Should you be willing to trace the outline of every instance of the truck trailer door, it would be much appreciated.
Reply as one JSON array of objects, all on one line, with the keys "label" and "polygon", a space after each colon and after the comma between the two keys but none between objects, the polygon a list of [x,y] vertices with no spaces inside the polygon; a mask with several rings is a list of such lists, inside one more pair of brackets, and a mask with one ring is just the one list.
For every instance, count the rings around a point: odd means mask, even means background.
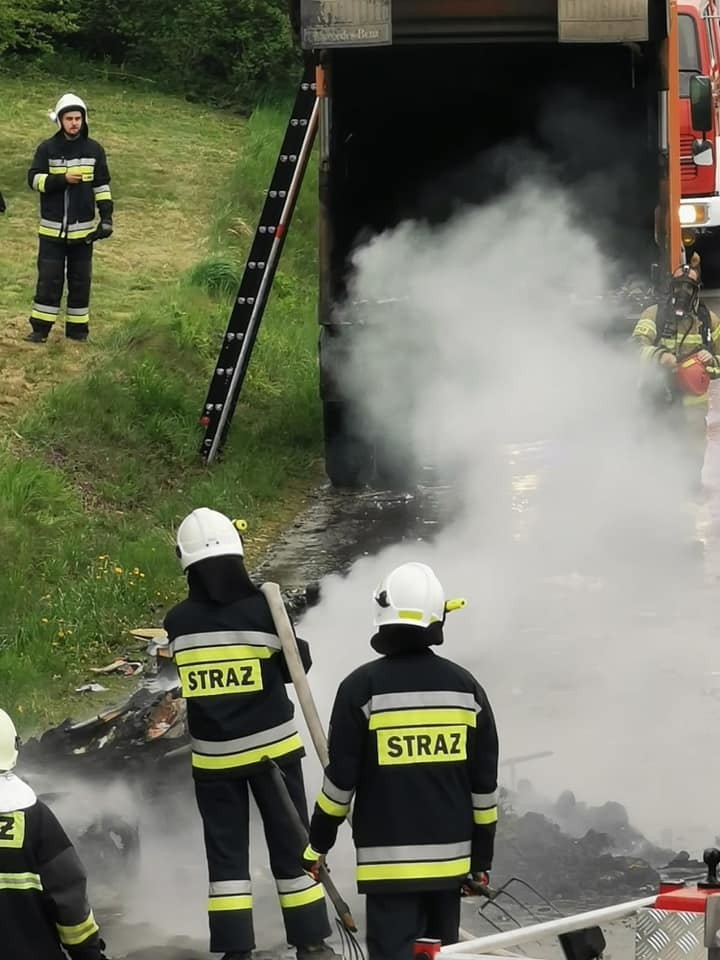
[{"label": "truck trailer door", "polygon": [[558,0],[558,38],[560,42],[643,42],[649,40],[648,0]]}]

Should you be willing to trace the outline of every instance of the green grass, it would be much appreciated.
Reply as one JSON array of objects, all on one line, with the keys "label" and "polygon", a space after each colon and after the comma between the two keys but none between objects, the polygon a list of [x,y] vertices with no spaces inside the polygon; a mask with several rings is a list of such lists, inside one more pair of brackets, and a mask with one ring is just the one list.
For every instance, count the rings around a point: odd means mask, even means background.
[{"label": "green grass", "polygon": [[[107,147],[117,206],[116,235],[97,251],[89,351],[56,337],[41,349],[17,344],[32,294],[36,198],[20,184],[34,142],[48,133],[41,116],[64,83],[40,84],[26,91],[21,80],[0,77],[0,122],[10,128],[9,147],[0,157],[0,184],[11,206],[10,220],[0,221],[3,245],[0,270],[6,343],[2,343],[3,408],[12,430],[0,456],[0,529],[6,560],[0,573],[0,704],[22,717],[26,729],[96,709],[99,699],[74,699],[71,692],[114,653],[140,650],[127,629],[156,623],[185,588],[172,549],[173,528],[184,514],[198,505],[212,506],[249,520],[248,555],[251,564],[269,538],[296,511],[304,493],[321,474],[316,366],[316,213],[313,171],[300,199],[223,461],[207,470],[196,455],[201,436],[197,419],[288,113],[285,107],[259,109],[247,122],[143,90],[117,90],[108,84],[77,85],[99,118],[90,127]],[[112,683],[114,696],[129,683]]]}]

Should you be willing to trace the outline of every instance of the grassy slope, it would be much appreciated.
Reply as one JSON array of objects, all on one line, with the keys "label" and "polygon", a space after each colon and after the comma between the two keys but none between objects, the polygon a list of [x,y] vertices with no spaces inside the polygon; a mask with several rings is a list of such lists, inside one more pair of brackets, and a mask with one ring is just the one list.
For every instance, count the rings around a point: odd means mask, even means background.
[{"label": "grassy slope", "polygon": [[51,105],[58,86],[0,79],[0,125],[10,127],[10,149],[0,157],[0,182],[11,207],[11,218],[1,222],[0,285],[4,292],[1,356],[4,408],[13,409],[11,430],[0,454],[0,539],[13,563],[0,568],[0,704],[24,715],[28,726],[93,709],[99,701],[73,705],[70,691],[114,652],[138,650],[126,629],[156,621],[183,589],[172,549],[172,526],[193,506],[212,505],[249,520],[248,553],[253,561],[272,532],[296,509],[304,491],[320,472],[315,346],[315,202],[312,176],[302,195],[223,463],[208,471],[199,464],[197,419],[228,312],[228,301],[252,233],[287,114],[284,109],[259,110],[247,123],[169,98],[93,84],[86,97],[97,118],[92,129],[108,148],[117,205],[115,237],[98,248],[93,301],[93,346],[88,350],[57,338],[40,350],[19,344],[33,283],[35,197],[21,188],[28,152],[43,133],[42,110]]}]

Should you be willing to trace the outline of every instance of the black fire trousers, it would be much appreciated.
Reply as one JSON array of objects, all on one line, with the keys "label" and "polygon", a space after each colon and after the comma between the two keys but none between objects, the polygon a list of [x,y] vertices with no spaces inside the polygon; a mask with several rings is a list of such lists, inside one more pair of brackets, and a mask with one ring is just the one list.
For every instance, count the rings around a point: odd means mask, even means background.
[{"label": "black fire trousers", "polygon": [[[210,933],[210,952],[244,952],[255,948],[249,856],[249,790],[251,790],[262,818],[272,873],[275,879],[288,943],[295,946],[306,946],[320,943],[331,933],[322,887],[304,872],[300,847],[284,816],[281,803],[270,775],[263,770],[247,777],[195,780],[196,799],[203,823],[209,878],[208,908]],[[304,824],[309,824],[300,759],[282,767],[288,790]]]},{"label": "black fire trousers", "polygon": [[460,918],[460,884],[456,890],[445,889],[406,893],[386,893],[366,894],[366,936],[369,960],[412,960],[414,943],[419,938],[429,938],[439,940],[445,945],[458,942]]},{"label": "black fire trousers", "polygon": [[67,275],[67,297],[65,334],[69,339],[85,340],[88,335],[93,246],[84,242],[68,242],[40,237],[37,265],[38,269],[38,280],[30,320],[33,330],[47,336],[52,329],[59,314],[65,279]]}]

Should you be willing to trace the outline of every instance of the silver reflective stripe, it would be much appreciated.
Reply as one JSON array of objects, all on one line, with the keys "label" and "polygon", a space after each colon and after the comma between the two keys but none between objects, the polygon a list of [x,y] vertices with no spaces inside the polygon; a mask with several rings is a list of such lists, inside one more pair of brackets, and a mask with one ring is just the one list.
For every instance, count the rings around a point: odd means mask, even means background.
[{"label": "silver reflective stripe", "polygon": [[60,230],[62,227],[62,222],[51,221],[41,218],[40,221],[40,225],[47,228]]},{"label": "silver reflective stripe", "polygon": [[210,882],[209,887],[209,896],[223,896],[244,895],[251,894],[251,889],[252,885],[250,880],[229,880],[225,881],[218,881]]},{"label": "silver reflective stripe", "polygon": [[59,166],[64,167],[66,164],[64,158],[50,158],[48,161],[48,165],[52,167],[53,166]]},{"label": "silver reflective stripe", "polygon": [[317,883],[309,876],[304,876],[300,877],[287,879],[276,879],[276,885],[278,893],[283,894],[303,891],[315,887]]},{"label": "silver reflective stripe", "polygon": [[451,860],[471,855],[471,841],[459,843],[370,847],[357,848],[357,863],[403,862],[443,860]]},{"label": "silver reflective stripe", "polygon": [[96,158],[92,157],[82,157],[80,158],[75,158],[67,160],[68,167],[73,166],[95,166],[96,162]]},{"label": "silver reflective stripe", "polygon": [[32,187],[34,190],[38,190],[38,185],[42,180],[47,178],[47,174],[36,174],[33,178]]},{"label": "silver reflective stripe", "polygon": [[76,232],[85,230],[92,229],[94,225],[94,221],[88,221],[86,222],[73,222],[68,225],[68,233]]},{"label": "silver reflective stripe", "polygon": [[475,699],[474,694],[454,691],[431,690],[433,691],[417,691],[374,695],[361,709],[367,718],[371,713],[388,710],[422,707],[460,707],[478,712],[482,709]]},{"label": "silver reflective stripe", "polygon": [[497,804],[498,792],[496,791],[486,794],[472,794],[472,803],[474,808],[483,809],[492,807]]},{"label": "silver reflective stripe", "polygon": [[183,635],[176,638],[172,643],[172,649],[173,653],[197,648],[232,645],[244,645],[264,647],[280,650],[281,646],[280,640],[276,635],[257,631],[216,631],[212,632]]},{"label": "silver reflective stripe", "polygon": [[342,790],[334,785],[326,776],[324,776],[322,790],[329,799],[339,804],[350,804],[354,790]]},{"label": "silver reflective stripe", "polygon": [[209,741],[192,739],[192,748],[194,752],[211,756],[223,756],[227,754],[240,753],[244,751],[275,742],[297,733],[294,721],[288,722],[246,737],[222,741]]},{"label": "silver reflective stripe", "polygon": [[66,307],[66,312],[68,316],[85,316],[88,312],[88,306],[84,307],[78,307],[76,308]]},{"label": "silver reflective stripe", "polygon": [[106,184],[92,187],[96,195],[101,192],[110,192],[109,184]]},{"label": "silver reflective stripe", "polygon": [[59,314],[60,308],[57,306],[52,306],[38,303],[34,301],[33,305],[33,309],[41,312],[55,315]]}]

